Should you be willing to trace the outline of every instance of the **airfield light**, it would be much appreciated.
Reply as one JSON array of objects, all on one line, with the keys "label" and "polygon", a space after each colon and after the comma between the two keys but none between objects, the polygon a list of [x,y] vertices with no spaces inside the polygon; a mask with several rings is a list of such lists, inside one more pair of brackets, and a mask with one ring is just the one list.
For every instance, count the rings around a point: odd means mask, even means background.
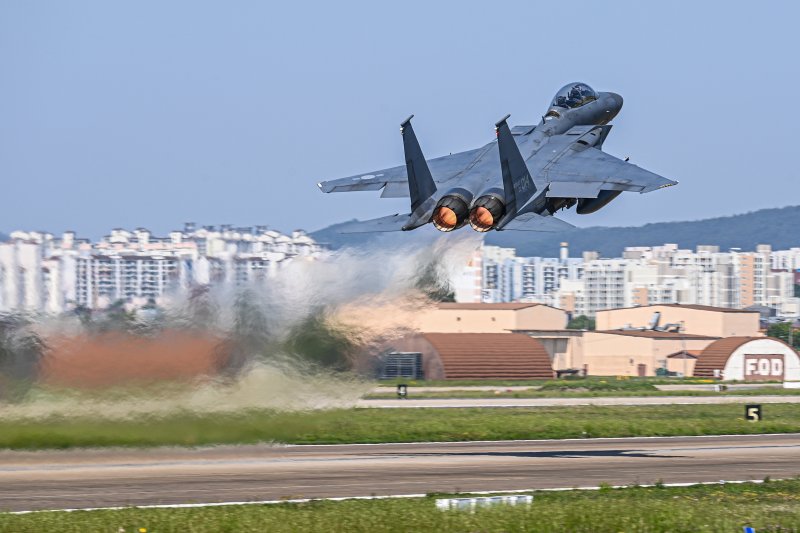
[{"label": "airfield light", "polygon": [[406,399],[407,397],[407,385],[405,384],[398,384],[397,387],[397,395],[398,399]]}]

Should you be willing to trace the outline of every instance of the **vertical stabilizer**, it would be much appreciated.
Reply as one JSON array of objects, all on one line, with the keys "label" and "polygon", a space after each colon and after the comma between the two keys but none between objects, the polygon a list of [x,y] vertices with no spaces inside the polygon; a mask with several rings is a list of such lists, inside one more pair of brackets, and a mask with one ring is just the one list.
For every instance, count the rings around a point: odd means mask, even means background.
[{"label": "vertical stabilizer", "polygon": [[403,141],[412,213],[424,202],[436,192],[436,187],[428,166],[410,122],[413,117],[413,114],[401,124],[401,133],[403,137]]},{"label": "vertical stabilizer", "polygon": [[526,164],[512,135],[507,123],[508,115],[496,123],[496,130],[504,189],[508,205],[515,212],[522,208],[537,191]]}]

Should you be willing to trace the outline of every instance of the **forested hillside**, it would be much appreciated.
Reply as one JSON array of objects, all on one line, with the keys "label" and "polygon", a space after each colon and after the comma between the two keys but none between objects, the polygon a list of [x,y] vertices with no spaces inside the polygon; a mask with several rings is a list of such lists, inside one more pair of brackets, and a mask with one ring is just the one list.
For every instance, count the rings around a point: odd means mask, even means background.
[{"label": "forested hillside", "polygon": [[[488,232],[486,238],[487,244],[516,248],[519,256],[557,256],[560,242],[565,241],[569,243],[571,256],[576,256],[587,250],[595,250],[605,257],[618,257],[626,246],[652,246],[667,243],[676,243],[683,248],[692,248],[702,244],[719,245],[723,251],[735,246],[750,251],[758,244],[771,244],[775,250],[800,246],[800,205],[782,208],[765,209],[738,215],[693,221],[655,223],[634,227],[597,227],[577,228],[560,233],[506,232]],[[337,224],[312,233],[314,238],[335,248],[361,245],[375,238],[375,234],[362,234],[346,235],[336,233]],[[458,231],[471,231],[468,227]]]}]

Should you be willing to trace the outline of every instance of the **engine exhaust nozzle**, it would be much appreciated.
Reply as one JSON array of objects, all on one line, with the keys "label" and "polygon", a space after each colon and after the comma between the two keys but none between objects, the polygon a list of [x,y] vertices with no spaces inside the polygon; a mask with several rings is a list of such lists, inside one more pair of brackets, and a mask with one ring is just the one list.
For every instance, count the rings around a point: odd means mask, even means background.
[{"label": "engine exhaust nozzle", "polygon": [[466,224],[469,213],[469,202],[472,196],[466,197],[457,190],[452,193],[449,193],[440,199],[433,213],[431,221],[438,231],[448,232],[459,228]]},{"label": "engine exhaust nozzle", "polygon": [[486,232],[494,228],[499,220],[505,213],[505,204],[501,199],[494,195],[484,195],[476,200],[469,214],[469,222],[472,229],[478,232]]}]

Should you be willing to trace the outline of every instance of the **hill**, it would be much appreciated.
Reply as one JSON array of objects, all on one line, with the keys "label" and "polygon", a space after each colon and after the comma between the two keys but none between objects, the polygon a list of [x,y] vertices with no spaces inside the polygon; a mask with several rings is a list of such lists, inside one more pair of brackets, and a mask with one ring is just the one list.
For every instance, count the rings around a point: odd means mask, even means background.
[{"label": "hill", "polygon": [[[681,248],[692,248],[704,244],[719,245],[722,251],[735,246],[747,250],[753,250],[757,244],[770,244],[775,249],[786,249],[800,246],[800,205],[781,208],[764,209],[743,214],[692,221],[654,223],[632,227],[585,227],[557,233],[489,232],[485,240],[486,244],[516,248],[519,256],[534,256],[557,257],[561,241],[569,242],[570,254],[575,257],[588,250],[598,251],[604,257],[619,257],[626,246],[652,246],[676,242]],[[312,237],[335,248],[346,246],[360,246],[374,239],[374,234],[343,235],[336,232],[337,224],[312,233]]]}]

